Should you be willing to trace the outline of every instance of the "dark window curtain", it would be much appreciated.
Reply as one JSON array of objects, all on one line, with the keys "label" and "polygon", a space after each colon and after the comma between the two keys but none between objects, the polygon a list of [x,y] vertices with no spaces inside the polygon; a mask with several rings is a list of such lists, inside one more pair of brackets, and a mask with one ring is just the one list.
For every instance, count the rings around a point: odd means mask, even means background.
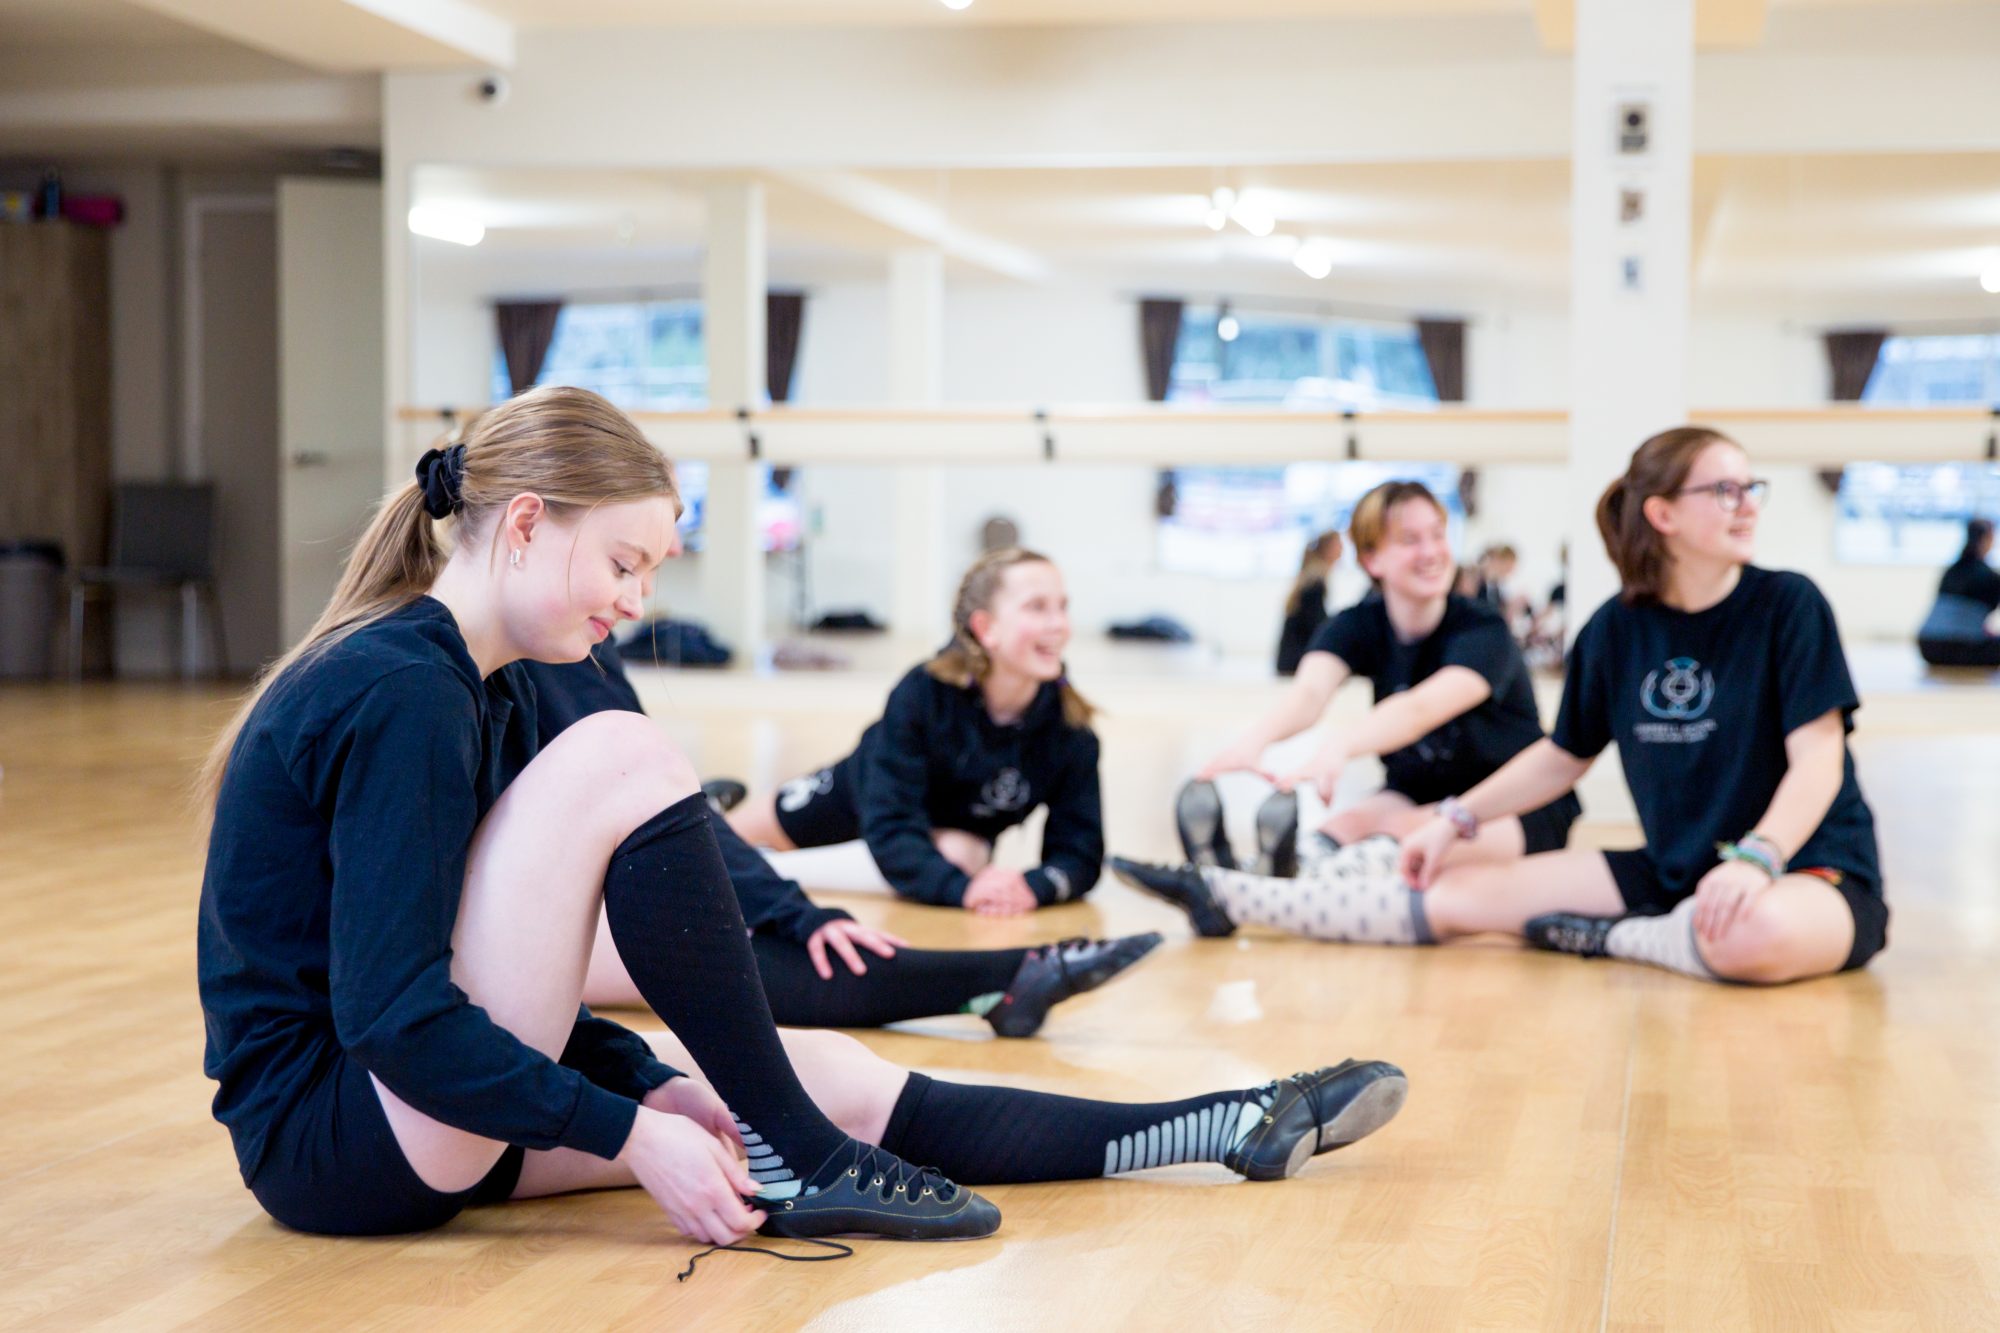
[{"label": "dark window curtain", "polygon": [[562,303],[555,302],[501,302],[496,304],[496,318],[500,342],[512,392],[518,394],[533,386],[540,374],[552,342]]},{"label": "dark window curtain", "polygon": [[1461,320],[1417,320],[1416,329],[1440,402],[1463,402],[1465,398],[1465,322]]},{"label": "dark window curtain", "polygon": [[1179,300],[1145,299],[1140,302],[1141,340],[1149,401],[1164,402],[1168,395],[1185,304]]},{"label": "dark window curtain", "polygon": [[1850,330],[1826,333],[1824,339],[1831,375],[1831,398],[1835,401],[1860,401],[1876,366],[1882,346],[1889,335],[1886,330]]},{"label": "dark window curtain", "polygon": [[771,403],[783,403],[789,400],[802,328],[805,294],[793,292],[767,292],[767,390]]}]

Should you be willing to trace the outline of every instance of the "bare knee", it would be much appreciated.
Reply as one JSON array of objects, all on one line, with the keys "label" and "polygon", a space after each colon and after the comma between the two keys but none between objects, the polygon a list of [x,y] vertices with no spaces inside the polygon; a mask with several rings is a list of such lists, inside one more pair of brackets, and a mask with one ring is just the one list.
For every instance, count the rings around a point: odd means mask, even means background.
[{"label": "bare knee", "polygon": [[1350,846],[1387,831],[1383,826],[1384,821],[1378,813],[1362,809],[1350,809],[1331,816],[1322,826],[1322,831],[1344,846]]},{"label": "bare knee", "polygon": [[933,831],[934,844],[947,861],[968,875],[976,874],[990,864],[992,852],[991,844],[973,834],[961,830],[939,829]]},{"label": "bare knee", "polygon": [[1698,949],[1710,969],[1724,979],[1754,984],[1775,984],[1793,980],[1812,973],[1800,957],[1800,942],[1779,913],[1756,906],[1737,918],[1720,939],[1698,939]]},{"label": "bare knee", "polygon": [[561,733],[537,761],[557,763],[566,793],[576,802],[579,814],[609,819],[621,832],[628,832],[667,806],[697,793],[699,780],[691,764],[662,729],[641,714],[609,711],[587,716]]}]

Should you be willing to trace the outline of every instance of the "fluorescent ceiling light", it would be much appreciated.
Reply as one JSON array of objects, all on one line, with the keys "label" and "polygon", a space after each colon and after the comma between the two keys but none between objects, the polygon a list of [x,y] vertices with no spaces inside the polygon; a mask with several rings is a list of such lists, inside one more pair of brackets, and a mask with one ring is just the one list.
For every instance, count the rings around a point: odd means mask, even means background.
[{"label": "fluorescent ceiling light", "polygon": [[465,246],[476,246],[484,237],[485,227],[477,218],[460,211],[428,205],[417,205],[409,210],[407,224],[410,231],[417,235]]},{"label": "fluorescent ceiling light", "polygon": [[1329,275],[1333,266],[1331,247],[1318,240],[1306,240],[1292,257],[1293,264],[1305,275],[1316,280],[1323,279]]}]

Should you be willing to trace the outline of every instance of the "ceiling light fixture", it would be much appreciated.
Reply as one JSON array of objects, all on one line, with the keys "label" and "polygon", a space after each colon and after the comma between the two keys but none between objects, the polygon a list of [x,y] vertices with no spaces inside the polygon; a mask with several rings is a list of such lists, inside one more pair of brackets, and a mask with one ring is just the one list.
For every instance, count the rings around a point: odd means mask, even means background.
[{"label": "ceiling light fixture", "polygon": [[974,0],[941,0],[945,7],[954,11],[962,11],[970,7]]},{"label": "ceiling light fixture", "polygon": [[1236,193],[1231,187],[1222,186],[1214,189],[1211,193],[1209,201],[1210,205],[1204,219],[1206,225],[1210,230],[1220,232],[1225,228],[1229,215],[1229,211],[1236,199]]},{"label": "ceiling light fixture", "polygon": [[413,234],[464,246],[477,246],[485,236],[485,227],[478,219],[461,212],[429,205],[418,205],[410,208],[407,218],[408,228]]},{"label": "ceiling light fixture", "polygon": [[1253,200],[1238,197],[1228,211],[1229,216],[1253,236],[1261,238],[1271,235],[1275,227],[1275,218],[1270,209]]},{"label": "ceiling light fixture", "polygon": [[1990,294],[2000,294],[2000,263],[1987,269],[1981,276],[1980,283],[1983,290]]},{"label": "ceiling light fixture", "polygon": [[1324,279],[1332,272],[1333,258],[1330,247],[1322,240],[1310,239],[1300,245],[1292,257],[1293,264],[1305,275],[1316,280]]},{"label": "ceiling light fixture", "polygon": [[1221,302],[1218,311],[1218,318],[1216,324],[1216,334],[1220,341],[1226,343],[1235,341],[1240,334],[1240,323],[1230,310],[1229,302]]}]

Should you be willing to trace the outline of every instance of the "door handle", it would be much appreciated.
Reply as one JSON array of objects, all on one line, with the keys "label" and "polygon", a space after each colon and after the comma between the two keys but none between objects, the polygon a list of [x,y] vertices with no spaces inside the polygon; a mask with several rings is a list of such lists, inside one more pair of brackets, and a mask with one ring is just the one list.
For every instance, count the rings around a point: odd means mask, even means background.
[{"label": "door handle", "polygon": [[304,468],[327,466],[330,461],[329,457],[324,451],[304,450],[293,453],[291,460],[293,467]]}]

